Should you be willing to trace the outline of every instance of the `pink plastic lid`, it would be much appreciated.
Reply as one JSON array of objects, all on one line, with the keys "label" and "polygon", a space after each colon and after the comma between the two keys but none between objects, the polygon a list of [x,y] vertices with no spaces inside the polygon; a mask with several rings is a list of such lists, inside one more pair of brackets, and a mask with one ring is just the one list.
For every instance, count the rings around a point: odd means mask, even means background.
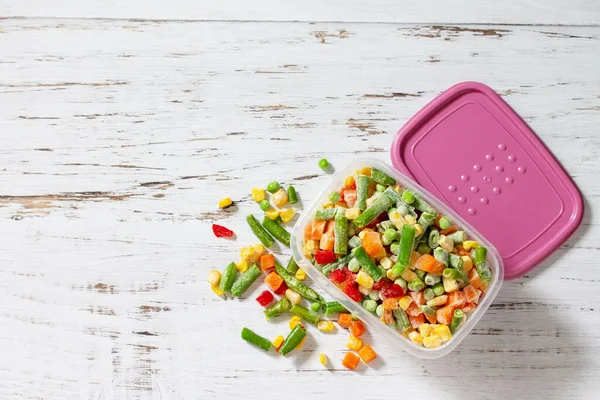
[{"label": "pink plastic lid", "polygon": [[534,267],[563,243],[579,225],[583,216],[583,201],[580,193],[566,172],[536,135],[526,124],[492,89],[480,83],[465,82],[456,85],[441,94],[421,110],[401,128],[392,145],[391,156],[394,167],[417,182],[447,204],[472,225],[496,247],[503,259],[506,279],[519,277]]}]

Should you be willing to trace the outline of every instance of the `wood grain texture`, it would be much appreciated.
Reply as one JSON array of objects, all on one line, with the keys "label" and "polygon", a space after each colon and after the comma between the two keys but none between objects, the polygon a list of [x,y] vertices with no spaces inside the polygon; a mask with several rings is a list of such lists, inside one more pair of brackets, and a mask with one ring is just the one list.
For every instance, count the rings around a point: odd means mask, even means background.
[{"label": "wood grain texture", "polygon": [[[600,29],[596,27],[467,26],[353,24],[176,22],[34,19],[4,19],[0,29],[0,160],[0,201],[2,257],[0,287],[0,398],[170,399],[351,398],[386,398],[398,387],[404,396],[456,399],[550,398],[555,399],[593,399],[600,389],[599,220],[595,211],[600,204],[598,127],[600,123]],[[320,334],[314,328],[300,354],[287,358],[261,354],[238,338],[243,325],[272,338],[287,331],[287,322],[266,323],[254,299],[260,288],[255,284],[242,301],[217,299],[205,281],[208,271],[236,259],[241,246],[256,242],[242,217],[259,210],[249,197],[250,188],[275,179],[296,185],[302,201],[307,205],[330,178],[318,169],[317,160],[325,155],[337,168],[362,155],[388,161],[388,149],[398,127],[442,90],[461,80],[479,80],[495,88],[529,123],[573,177],[586,198],[586,213],[581,227],[565,245],[526,277],[505,283],[493,306],[466,340],[450,356],[434,361],[417,360],[376,337],[366,336],[382,357],[370,367],[351,373],[341,367],[346,333]],[[214,239],[209,226],[216,220],[237,231],[236,241]],[[216,202],[227,194],[237,205],[219,212]],[[333,367],[327,371],[318,362],[318,352],[328,353]],[[276,250],[283,261],[290,251]]]}]

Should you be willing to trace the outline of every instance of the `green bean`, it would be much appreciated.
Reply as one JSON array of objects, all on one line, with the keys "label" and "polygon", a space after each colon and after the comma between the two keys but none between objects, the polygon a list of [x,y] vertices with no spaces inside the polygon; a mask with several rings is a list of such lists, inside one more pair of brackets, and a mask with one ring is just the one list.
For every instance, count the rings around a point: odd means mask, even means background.
[{"label": "green bean", "polygon": [[463,281],[468,281],[468,279],[467,275],[464,271],[452,268],[445,268],[443,271],[443,277],[449,279],[453,279]]},{"label": "green bean", "polygon": [[442,216],[438,222],[439,227],[442,229],[448,229],[452,224],[452,223],[449,217],[445,216]]},{"label": "green bean", "polygon": [[269,320],[289,311],[291,307],[291,302],[285,297],[284,297],[272,306],[264,310],[265,317]]},{"label": "green bean", "polygon": [[337,203],[339,202],[341,198],[340,193],[336,191],[332,191],[329,195],[329,200],[333,203]]},{"label": "green bean", "polygon": [[375,311],[377,307],[377,302],[371,299],[368,299],[363,301],[363,304],[362,304],[365,309],[370,312],[375,312]]},{"label": "green bean", "polygon": [[269,248],[274,244],[274,240],[271,236],[260,224],[253,215],[248,215],[246,219],[251,229],[255,235],[261,242],[265,247]]},{"label": "green bean", "polygon": [[352,254],[347,254],[349,255],[344,256],[329,264],[324,265],[321,269],[321,271],[324,275],[328,277],[331,271],[338,269],[349,263],[352,258]]},{"label": "green bean", "polygon": [[348,220],[346,217],[344,212],[337,212],[335,217],[334,224],[334,252],[337,254],[347,254],[348,250]]},{"label": "green bean", "polygon": [[317,324],[320,318],[318,313],[299,305],[295,304],[290,308],[290,313],[297,316],[306,321],[313,324]]},{"label": "green bean", "polygon": [[262,349],[266,351],[269,351],[272,345],[271,341],[255,333],[249,329],[244,327],[242,330],[241,335],[242,339],[253,345]]},{"label": "green bean", "polygon": [[479,246],[475,251],[475,259],[476,269],[481,280],[486,282],[490,280],[492,276],[492,272],[486,259],[487,257],[487,248],[483,247],[484,246]]},{"label": "green bean", "polygon": [[440,282],[441,281],[441,277],[438,275],[436,275],[430,274],[429,273],[425,276],[424,281],[428,286],[432,286]]},{"label": "green bean", "polygon": [[454,312],[451,322],[450,326],[449,327],[452,334],[454,334],[454,333],[461,323],[463,319],[464,315],[463,311],[457,308]]},{"label": "green bean", "polygon": [[291,274],[295,274],[299,268],[299,267],[295,260],[292,256],[288,262],[286,269]]},{"label": "green bean", "polygon": [[357,236],[352,236],[349,241],[348,243],[351,248],[354,248],[358,247],[362,245],[362,240]]},{"label": "green bean", "polygon": [[426,275],[426,271],[420,270],[421,269],[416,269],[415,272],[418,277],[418,278],[423,279],[424,279],[425,275]]},{"label": "green bean", "polygon": [[487,248],[483,247],[484,246],[480,246],[475,249],[475,263],[477,264],[482,262],[486,260],[487,254]]},{"label": "green bean", "polygon": [[409,290],[414,291],[418,291],[416,292],[423,290],[425,286],[425,284],[421,278],[417,278],[410,282],[408,285]]},{"label": "green bean", "polygon": [[226,266],[221,278],[219,288],[224,291],[229,291],[232,287],[236,277],[237,270],[235,264],[233,262]]},{"label": "green bean", "polygon": [[262,226],[276,239],[282,243],[289,247],[290,245],[290,237],[291,237],[290,233],[286,230],[281,225],[265,216],[262,222]]},{"label": "green bean", "polygon": [[413,249],[415,234],[415,227],[408,224],[402,226],[400,237],[400,241],[398,259],[397,263],[392,267],[392,271],[394,275],[398,276],[402,274],[404,270],[409,264]]},{"label": "green bean", "polygon": [[420,310],[424,313],[423,314],[430,316],[435,316],[437,311],[435,307],[433,307],[429,306],[425,304],[420,306]]},{"label": "green bean", "polygon": [[445,292],[445,290],[442,283],[438,283],[434,285],[432,289],[433,289],[434,293],[436,296],[440,296],[444,294]]},{"label": "green bean", "polygon": [[428,243],[431,248],[435,248],[440,245],[439,244],[440,235],[438,230],[436,228],[432,228],[430,231],[428,239]]},{"label": "green bean", "polygon": [[417,240],[421,239],[420,238],[425,236],[426,231],[431,225],[435,220],[436,216],[433,214],[425,212],[423,212],[417,221],[422,228],[422,232],[418,237],[417,235]]},{"label": "green bean", "polygon": [[261,270],[257,264],[253,264],[250,268],[236,279],[231,288],[231,293],[233,297],[238,297],[244,293],[261,274]]},{"label": "green bean", "polygon": [[427,243],[421,242],[417,247],[417,252],[419,252],[421,254],[431,254],[432,249],[431,248]]},{"label": "green bean", "polygon": [[467,237],[466,233],[463,231],[458,231],[446,236],[449,238],[456,244],[463,243],[465,240],[466,242]]},{"label": "green bean", "polygon": [[365,175],[358,175],[356,183],[357,191],[357,195],[356,206],[363,212],[366,208],[366,202],[368,195],[369,187],[371,182],[371,178]]},{"label": "green bean", "polygon": [[292,204],[297,203],[298,199],[297,197],[297,193],[294,187],[290,185],[287,190],[288,198],[289,203]]},{"label": "green bean", "polygon": [[435,247],[433,254],[435,259],[440,262],[444,264],[446,266],[448,266],[449,262],[449,253],[441,247],[437,247],[436,249]]},{"label": "green bean", "polygon": [[428,301],[434,298],[435,296],[435,295],[432,289],[428,287],[428,288],[425,289],[423,294],[426,301]]},{"label": "green bean", "polygon": [[463,268],[464,260],[458,255],[454,254],[450,254],[450,266],[457,269],[461,269]]},{"label": "green bean", "polygon": [[326,302],[323,307],[323,312],[325,315],[329,315],[334,313],[345,312],[347,311],[345,307],[340,303],[336,301],[332,301],[334,302]]},{"label": "green bean", "polygon": [[261,210],[266,212],[270,207],[271,206],[269,201],[267,200],[262,200],[259,204],[259,206]]},{"label": "green bean", "polygon": [[405,203],[400,194],[397,193],[392,187],[388,187],[383,193],[383,195],[385,195],[391,199],[396,205],[398,207],[403,205],[409,207],[408,204]]},{"label": "green bean", "polygon": [[396,184],[396,180],[391,177],[385,173],[375,168],[372,168],[371,176],[374,181],[382,185],[389,186],[393,186]]},{"label": "green bean", "polygon": [[319,312],[321,308],[321,303],[315,302],[313,302],[310,307],[311,310],[315,312]]},{"label": "green bean", "polygon": [[400,308],[392,311],[395,317],[402,332],[406,332],[411,326],[409,319],[405,311]]},{"label": "green bean", "polygon": [[271,181],[267,186],[267,191],[269,191],[271,193],[275,193],[279,190],[281,186],[280,185],[277,181]]},{"label": "green bean", "polygon": [[371,258],[366,252],[361,245],[353,250],[354,256],[358,261],[366,273],[373,278],[375,282],[378,282],[384,275]]},{"label": "green bean", "polygon": [[315,214],[314,220],[333,220],[335,216],[338,209],[336,208],[328,208],[326,209],[318,210]]},{"label": "green bean", "polygon": [[280,275],[288,287],[299,294],[303,297],[310,301],[323,303],[324,299],[317,292],[303,284],[302,282],[297,279],[292,275],[282,266],[276,261],[275,266],[276,272]]},{"label": "green bean", "polygon": [[414,201],[412,204],[415,208],[423,212],[434,214],[437,218],[438,212],[426,202],[413,192],[412,193],[414,197]]},{"label": "green bean", "polygon": [[360,228],[364,227],[370,223],[394,204],[391,198],[387,196],[381,196],[369,207],[359,216],[352,221],[356,226]]},{"label": "green bean", "polygon": [[285,355],[293,350],[300,344],[307,334],[305,328],[301,324],[297,324],[291,331],[286,338],[282,344],[279,350],[280,354]]}]

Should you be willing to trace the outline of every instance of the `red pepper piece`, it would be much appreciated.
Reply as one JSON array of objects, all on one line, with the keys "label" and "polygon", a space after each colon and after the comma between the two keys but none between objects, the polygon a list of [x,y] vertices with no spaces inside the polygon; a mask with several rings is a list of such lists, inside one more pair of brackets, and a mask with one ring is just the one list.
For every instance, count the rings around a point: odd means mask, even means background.
[{"label": "red pepper piece", "polygon": [[332,282],[337,284],[341,283],[346,280],[346,276],[342,270],[336,269],[329,274],[329,278]]},{"label": "red pepper piece", "polygon": [[372,288],[374,290],[380,291],[381,290],[385,287],[391,285],[392,283],[392,281],[387,278],[383,278],[376,282],[375,282]]},{"label": "red pepper piece", "polygon": [[279,295],[283,295],[288,288],[288,287],[285,282],[282,282],[278,289],[275,292],[275,294]]},{"label": "red pepper piece", "polygon": [[321,265],[327,264],[332,262],[336,260],[336,257],[333,251],[329,250],[320,250],[316,252],[315,257],[316,262]]},{"label": "red pepper piece", "polygon": [[234,232],[225,227],[215,224],[213,224],[212,227],[213,232],[216,237],[232,237],[234,234]]},{"label": "red pepper piece", "polygon": [[347,281],[344,288],[344,292],[352,299],[357,302],[363,301],[362,300],[362,295],[358,290],[358,283],[354,282]]},{"label": "red pepper piece", "polygon": [[264,307],[269,304],[274,300],[274,296],[273,295],[270,291],[266,290],[265,289],[256,299],[256,300],[260,305]]},{"label": "red pepper piece", "polygon": [[402,287],[396,284],[392,284],[383,288],[380,292],[382,296],[384,299],[391,298],[395,298],[402,297],[404,294]]}]

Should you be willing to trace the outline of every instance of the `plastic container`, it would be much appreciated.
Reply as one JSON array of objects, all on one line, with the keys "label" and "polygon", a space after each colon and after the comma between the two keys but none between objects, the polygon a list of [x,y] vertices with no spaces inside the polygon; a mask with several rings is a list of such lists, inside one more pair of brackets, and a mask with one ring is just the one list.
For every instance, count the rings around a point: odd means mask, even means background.
[{"label": "plastic container", "polygon": [[[299,266],[325,291],[337,301],[344,305],[348,310],[356,315],[371,328],[377,331],[394,344],[415,356],[428,359],[438,358],[448,354],[468,335],[492,303],[502,284],[504,277],[504,269],[502,260],[496,248],[460,216],[422,187],[404,175],[394,170],[388,165],[376,160],[368,159],[359,159],[342,170],[335,173],[330,184],[322,190],[309,209],[306,210],[293,228],[291,240],[292,253]],[[360,304],[353,301],[315,267],[303,254],[303,234],[306,224],[312,220],[317,210],[327,198],[329,193],[342,187],[345,178],[362,167],[374,167],[395,178],[398,184],[404,188],[409,188],[419,195],[442,214],[447,215],[463,230],[467,233],[470,240],[475,240],[488,248],[488,260],[493,273],[493,278],[489,285],[483,300],[453,337],[441,346],[436,348],[425,348],[413,342],[379,320],[377,316],[365,310]]]}]

